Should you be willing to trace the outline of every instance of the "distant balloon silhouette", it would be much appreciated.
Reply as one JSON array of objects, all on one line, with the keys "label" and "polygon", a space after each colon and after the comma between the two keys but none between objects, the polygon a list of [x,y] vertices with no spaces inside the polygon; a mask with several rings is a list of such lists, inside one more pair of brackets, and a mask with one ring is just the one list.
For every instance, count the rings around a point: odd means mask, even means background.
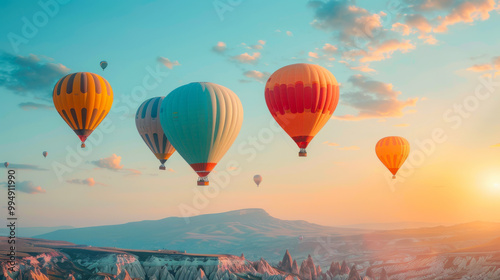
[{"label": "distant balloon silhouette", "polygon": [[136,115],[136,126],[139,133],[146,144],[161,163],[159,169],[164,170],[166,169],[164,164],[176,150],[168,140],[161,126],[159,115],[162,101],[165,97],[156,97],[147,100],[142,103],[138,109]]},{"label": "distant balloon silhouette", "polygon": [[303,240],[303,236],[302,235],[297,238],[301,241]]},{"label": "distant balloon silhouette", "polygon": [[161,125],[168,139],[183,158],[199,176],[197,185],[209,185],[208,176],[236,139],[243,121],[243,107],[237,95],[229,89],[223,86],[207,82],[195,82],[176,88],[163,99],[160,114]]},{"label": "distant balloon silhouette", "polygon": [[59,80],[55,86],[53,92],[53,100],[55,107],[60,115],[70,128],[75,132],[82,142],[81,147],[85,148],[85,141],[106,116],[110,110],[113,102],[113,92],[109,82],[97,74],[86,72],[80,72],[67,75]]},{"label": "distant balloon silhouette", "polygon": [[7,169],[9,165],[9,162],[5,162],[4,165]]},{"label": "distant balloon silhouette", "polygon": [[254,181],[257,185],[258,187],[262,181],[262,176],[260,175],[255,175],[253,178]]},{"label": "distant balloon silhouette", "polygon": [[100,65],[103,70],[104,72],[104,70],[108,65],[109,64],[105,61],[101,61],[100,64]]},{"label": "distant balloon silhouette", "polygon": [[396,179],[396,174],[407,158],[409,154],[410,150],[410,144],[405,138],[397,136],[391,136],[380,139],[376,145],[375,149],[377,156],[382,163],[386,166],[393,175],[392,179]]},{"label": "distant balloon silhouette", "polygon": [[296,143],[300,149],[299,156],[303,157],[307,156],[306,148],[311,141],[328,121],[335,110],[339,100],[339,85],[333,74],[325,68],[318,65],[300,63],[282,67],[273,73],[268,80],[265,87],[265,98],[268,109],[275,120]]},{"label": "distant balloon silhouette", "polygon": [[48,154],[47,151],[44,151],[43,154],[44,157],[46,158]]}]

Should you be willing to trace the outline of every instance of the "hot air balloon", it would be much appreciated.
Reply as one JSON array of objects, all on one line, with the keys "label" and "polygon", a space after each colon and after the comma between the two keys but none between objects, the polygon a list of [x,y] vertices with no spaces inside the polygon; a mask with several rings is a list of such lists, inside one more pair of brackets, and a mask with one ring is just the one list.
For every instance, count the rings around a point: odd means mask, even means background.
[{"label": "hot air balloon", "polygon": [[274,118],[285,131],[296,143],[300,149],[299,156],[303,157],[307,156],[306,148],[315,135],[317,134],[330,118],[337,106],[339,99],[339,86],[334,76],[326,69],[317,65],[300,63],[286,66],[279,69],[271,75],[266,84],[265,91],[265,97],[268,109]]},{"label": "hot air balloon", "polygon": [[9,162],[5,162],[4,165],[7,169],[9,165]]},{"label": "hot air balloon", "polygon": [[105,61],[101,61],[100,64],[100,65],[103,70],[104,72],[104,70],[108,65],[109,64]]},{"label": "hot air balloon", "polygon": [[237,95],[229,89],[223,86],[206,82],[196,82],[179,87],[168,94],[162,102],[160,114],[161,125],[168,139],[179,153],[199,176],[198,185],[209,185],[208,175],[231,146],[240,131],[243,119],[243,107]]},{"label": "hot air balloon", "polygon": [[146,144],[161,163],[159,170],[165,170],[165,166],[164,164],[175,151],[175,149],[165,135],[161,125],[159,115],[162,101],[165,97],[156,97],[147,100],[141,104],[136,113],[136,126],[139,133]]},{"label": "hot air balloon", "polygon": [[302,241],[303,240],[303,236],[302,235],[298,237],[299,241]]},{"label": "hot air balloon", "polygon": [[44,151],[43,154],[44,157],[46,158],[48,154],[47,151]]},{"label": "hot air balloon", "polygon": [[60,115],[81,140],[81,147],[84,148],[86,139],[108,114],[113,102],[113,92],[109,83],[103,78],[97,74],[86,72],[79,72],[67,75],[58,81],[53,90],[53,100],[55,107]]},{"label": "hot air balloon", "polygon": [[254,181],[257,185],[258,187],[262,181],[262,176],[260,175],[255,175],[253,178]]},{"label": "hot air balloon", "polygon": [[377,156],[380,160],[389,170],[393,175],[392,179],[396,179],[396,174],[409,155],[410,149],[410,144],[405,138],[397,136],[391,136],[380,139],[376,145],[375,149]]}]

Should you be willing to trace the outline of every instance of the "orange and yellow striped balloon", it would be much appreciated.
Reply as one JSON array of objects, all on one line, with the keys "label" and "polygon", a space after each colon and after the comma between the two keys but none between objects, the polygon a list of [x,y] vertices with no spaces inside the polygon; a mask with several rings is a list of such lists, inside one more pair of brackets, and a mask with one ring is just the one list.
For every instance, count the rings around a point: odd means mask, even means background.
[{"label": "orange and yellow striped balloon", "polygon": [[380,160],[389,170],[393,175],[393,179],[396,179],[396,174],[407,158],[409,154],[410,150],[410,144],[405,138],[397,136],[391,136],[380,139],[376,145],[375,149],[377,156]]},{"label": "orange and yellow striped balloon", "polygon": [[55,107],[60,115],[81,140],[83,149],[85,146],[84,142],[87,138],[106,116],[109,112],[113,102],[113,92],[109,83],[103,78],[97,74],[86,72],[79,72],[67,75],[58,81],[53,90],[53,100]]}]

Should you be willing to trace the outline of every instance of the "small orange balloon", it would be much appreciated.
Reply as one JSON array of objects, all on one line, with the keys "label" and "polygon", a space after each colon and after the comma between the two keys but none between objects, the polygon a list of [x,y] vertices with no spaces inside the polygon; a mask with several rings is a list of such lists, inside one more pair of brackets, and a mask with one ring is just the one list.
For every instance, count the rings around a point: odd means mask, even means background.
[{"label": "small orange balloon", "polygon": [[396,174],[407,158],[409,154],[410,150],[410,144],[405,138],[397,136],[391,136],[380,139],[377,143],[375,149],[377,156],[382,163],[386,166],[393,175],[393,179],[396,179]]}]

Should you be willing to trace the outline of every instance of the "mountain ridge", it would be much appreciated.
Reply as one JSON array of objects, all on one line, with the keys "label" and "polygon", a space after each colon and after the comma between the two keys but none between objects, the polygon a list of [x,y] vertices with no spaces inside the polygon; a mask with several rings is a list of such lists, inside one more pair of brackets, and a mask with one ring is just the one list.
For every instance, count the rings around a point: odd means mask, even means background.
[{"label": "mountain ridge", "polygon": [[123,224],[59,230],[34,237],[52,240],[58,240],[100,247],[116,247],[145,250],[167,249],[199,254],[212,254],[222,252],[234,255],[244,254],[249,259],[256,259],[262,257],[271,262],[277,262],[281,259],[280,252],[287,247],[292,255],[296,255],[298,261],[304,260],[309,254],[314,256],[322,266],[330,263],[332,259],[344,259],[353,256],[361,262],[367,261],[375,251],[381,258],[398,256],[403,261],[409,255],[433,252],[446,253],[486,243],[500,236],[500,223],[486,222],[474,222],[450,226],[427,227],[415,229],[381,230],[368,230],[323,226],[300,220],[282,220],[271,216],[264,209],[250,208],[219,213],[199,215],[188,218],[188,224],[183,217],[169,217],[158,220],[137,221]]},{"label": "mountain ridge", "polygon": [[[315,224],[300,220],[282,220],[271,216],[265,210],[257,208],[244,209],[189,217],[187,221],[182,217],[169,217],[157,220],[136,221],[123,224],[99,226],[59,230],[33,237],[43,239],[67,241],[77,244],[82,244],[103,247],[118,247],[136,249],[159,249],[164,248],[199,253],[225,252],[238,255],[244,252],[250,257],[277,257],[276,248],[290,248],[293,253],[300,243],[299,236],[308,239],[313,239],[319,236],[340,236],[364,233],[364,230],[329,227]],[[256,252],[256,247],[263,251]]]}]

